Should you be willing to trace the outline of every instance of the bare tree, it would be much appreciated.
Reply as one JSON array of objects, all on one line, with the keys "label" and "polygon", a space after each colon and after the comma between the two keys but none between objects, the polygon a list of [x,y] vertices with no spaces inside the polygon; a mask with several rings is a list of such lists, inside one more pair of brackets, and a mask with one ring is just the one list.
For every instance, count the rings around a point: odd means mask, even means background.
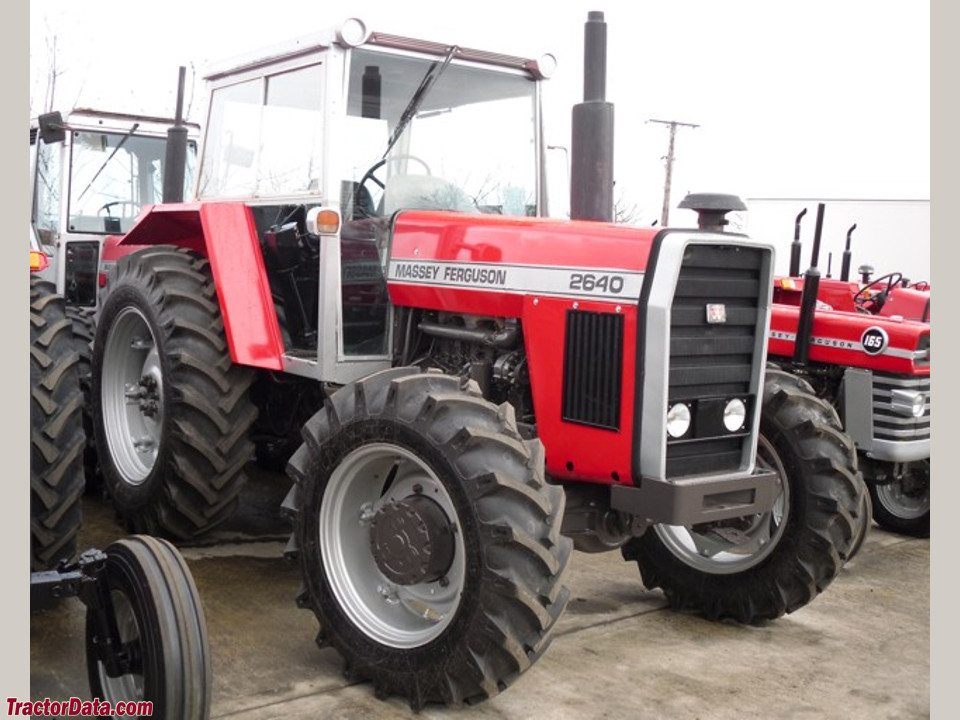
[{"label": "bare tree", "polygon": [[617,224],[634,225],[638,225],[641,219],[642,213],[641,209],[636,202],[626,199],[622,193],[616,193],[614,201],[614,222]]}]

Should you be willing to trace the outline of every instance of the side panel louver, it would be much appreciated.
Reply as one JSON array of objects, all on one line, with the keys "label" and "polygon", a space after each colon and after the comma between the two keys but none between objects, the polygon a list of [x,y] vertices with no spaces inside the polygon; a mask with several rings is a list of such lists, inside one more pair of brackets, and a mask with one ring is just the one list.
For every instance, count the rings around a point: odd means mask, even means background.
[{"label": "side panel louver", "polygon": [[620,430],[623,336],[623,315],[570,310],[566,317],[562,417],[566,421],[612,430]]}]

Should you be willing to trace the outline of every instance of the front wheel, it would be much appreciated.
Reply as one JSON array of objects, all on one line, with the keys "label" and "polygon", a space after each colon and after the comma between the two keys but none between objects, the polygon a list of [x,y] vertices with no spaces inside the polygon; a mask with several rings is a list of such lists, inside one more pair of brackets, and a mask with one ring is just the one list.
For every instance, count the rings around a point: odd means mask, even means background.
[{"label": "front wheel", "polygon": [[[167,541],[146,536],[133,536],[115,542],[106,549],[106,565],[98,581],[106,584],[121,647],[111,648],[101,635],[96,609],[88,609],[86,619],[86,642],[88,678],[92,697],[108,702],[112,709],[122,705],[120,712],[106,717],[137,715],[188,720],[203,720],[209,717],[212,677],[206,621],[192,576],[180,553]],[[104,654],[112,652],[123,665],[123,672],[110,674]]]},{"label": "front wheel", "polygon": [[563,489],[544,483],[542,444],[521,439],[511,407],[483,401],[474,383],[463,389],[455,377],[394,368],[338,390],[304,428],[304,444],[287,466],[295,484],[287,505],[296,511],[295,535],[305,586],[300,604],[313,610],[321,627],[319,640],[336,648],[346,660],[348,676],[372,680],[378,696],[403,695],[416,711],[431,702],[450,704],[473,703],[497,694],[529,667],[548,647],[556,621],[569,598],[562,581],[573,545],[559,534],[564,503]]},{"label": "front wheel", "polygon": [[929,460],[907,464],[904,472],[891,481],[882,483],[867,482],[873,504],[874,518],[880,526],[891,531],[917,537],[930,537],[930,499]]},{"label": "front wheel", "polygon": [[835,410],[815,396],[808,383],[785,372],[769,369],[765,383],[757,463],[776,472],[780,490],[773,509],[767,513],[688,527],[657,525],[623,547],[624,559],[637,561],[645,586],[662,588],[673,608],[698,612],[711,619],[729,619],[746,623],[772,619],[803,607],[828,586],[862,543],[867,521],[863,520],[865,490],[851,440],[843,433]]}]

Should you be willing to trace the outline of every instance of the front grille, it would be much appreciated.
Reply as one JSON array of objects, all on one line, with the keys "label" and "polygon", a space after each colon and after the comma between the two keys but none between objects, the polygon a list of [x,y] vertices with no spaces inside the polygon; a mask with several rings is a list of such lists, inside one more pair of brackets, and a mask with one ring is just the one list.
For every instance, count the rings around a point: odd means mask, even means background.
[{"label": "front grille", "polygon": [[567,312],[563,377],[562,420],[612,430],[620,430],[622,356],[623,352],[623,315],[572,310]]},{"label": "front grille", "polygon": [[[686,248],[671,309],[668,402],[688,401],[693,411],[693,427],[685,438],[667,442],[666,477],[733,470],[740,467],[743,457],[743,444],[750,439],[749,422],[740,433],[718,437],[713,418],[718,398],[740,397],[747,403],[749,419],[754,401],[751,382],[757,370],[754,365],[761,338],[757,338],[758,302],[764,286],[764,252],[761,248],[691,244]],[[708,305],[724,305],[726,322],[708,323]]]},{"label": "front grille", "polygon": [[[905,442],[904,441],[926,440],[930,438],[930,376],[919,377],[874,373],[872,391],[874,438],[880,440]],[[916,418],[897,411],[895,398],[898,391],[909,394],[920,393],[925,397],[925,407],[921,417]]]}]

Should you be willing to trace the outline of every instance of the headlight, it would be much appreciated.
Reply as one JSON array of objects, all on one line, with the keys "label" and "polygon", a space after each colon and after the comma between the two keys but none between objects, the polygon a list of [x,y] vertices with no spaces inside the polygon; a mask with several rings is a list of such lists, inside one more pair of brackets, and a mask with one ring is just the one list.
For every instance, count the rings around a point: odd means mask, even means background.
[{"label": "headlight", "polygon": [[676,403],[668,409],[666,427],[668,435],[673,438],[680,438],[688,432],[691,424],[691,413],[689,407],[683,403]]},{"label": "headlight", "polygon": [[728,432],[733,432],[738,431],[743,427],[746,417],[746,407],[744,402],[740,398],[735,398],[727,403],[724,408],[723,415],[723,423]]},{"label": "headlight", "polygon": [[894,411],[902,415],[915,418],[921,418],[924,414],[927,402],[927,397],[925,393],[911,391],[893,390],[891,394],[891,406]]}]

